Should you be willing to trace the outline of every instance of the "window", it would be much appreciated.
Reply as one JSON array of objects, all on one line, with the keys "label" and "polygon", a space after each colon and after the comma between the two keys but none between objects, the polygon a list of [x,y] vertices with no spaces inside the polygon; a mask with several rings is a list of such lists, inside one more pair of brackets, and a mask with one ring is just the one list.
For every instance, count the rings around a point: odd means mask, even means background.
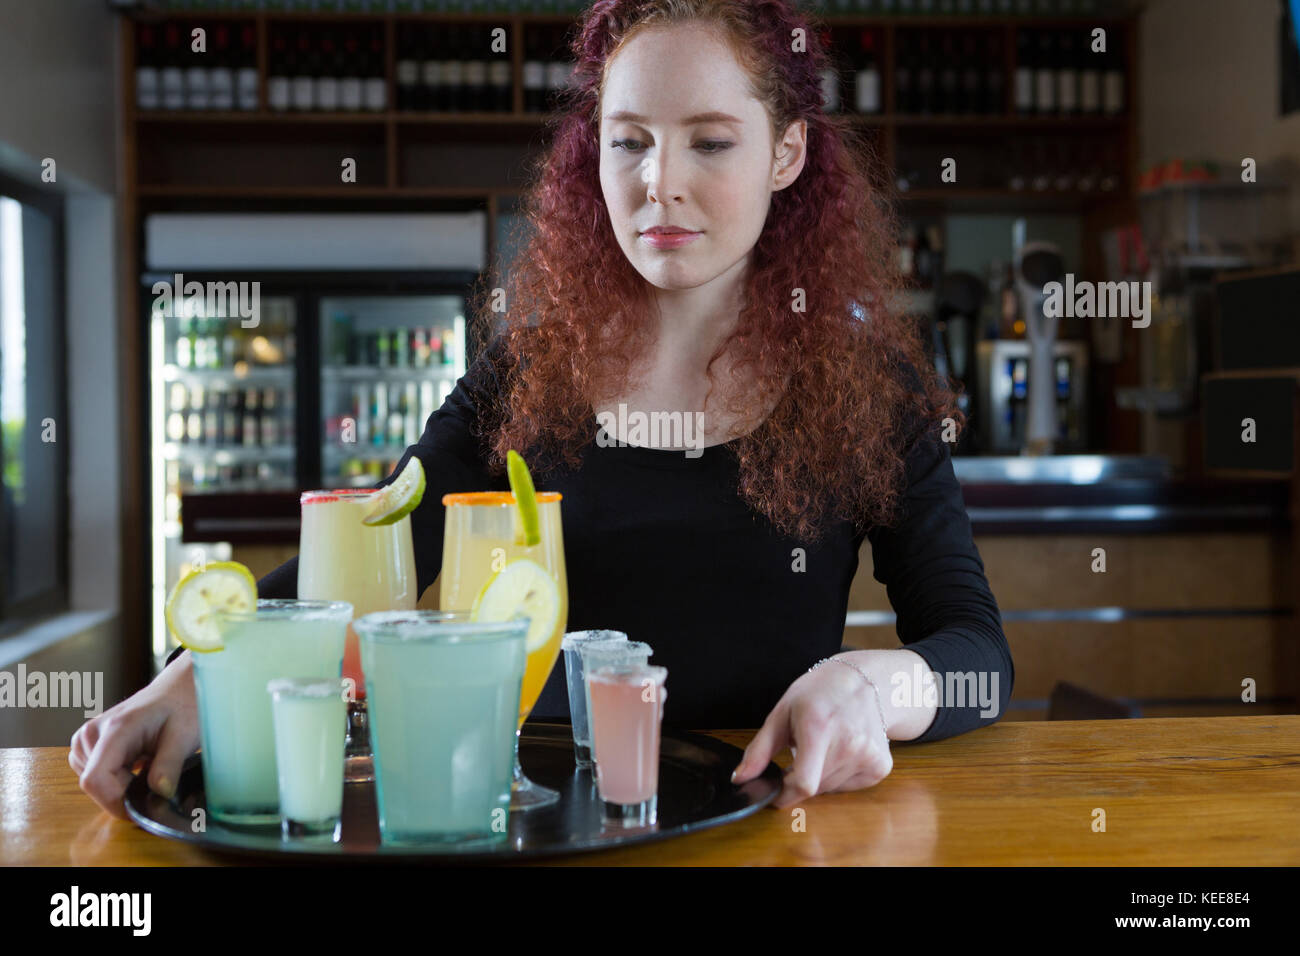
[{"label": "window", "polygon": [[0,633],[15,629],[30,619],[64,609],[67,604],[67,472],[66,357],[64,331],[62,199],[0,177],[0,520]]}]

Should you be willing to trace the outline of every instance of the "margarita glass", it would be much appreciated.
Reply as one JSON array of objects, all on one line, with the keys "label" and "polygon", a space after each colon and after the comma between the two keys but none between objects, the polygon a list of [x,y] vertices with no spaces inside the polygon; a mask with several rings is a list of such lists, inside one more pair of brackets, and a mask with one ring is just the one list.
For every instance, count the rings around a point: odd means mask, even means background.
[{"label": "margarita glass", "polygon": [[[298,573],[298,597],[308,599],[348,601],[354,606],[354,617],[385,610],[413,610],[417,601],[417,583],[409,515],[390,525],[366,526],[362,521],[374,507],[374,490],[305,491],[300,497],[302,512]],[[348,703],[348,751],[345,778],[352,783],[374,779],[367,731],[364,677],[356,632],[348,623],[342,677],[349,682],[355,698]]]}]

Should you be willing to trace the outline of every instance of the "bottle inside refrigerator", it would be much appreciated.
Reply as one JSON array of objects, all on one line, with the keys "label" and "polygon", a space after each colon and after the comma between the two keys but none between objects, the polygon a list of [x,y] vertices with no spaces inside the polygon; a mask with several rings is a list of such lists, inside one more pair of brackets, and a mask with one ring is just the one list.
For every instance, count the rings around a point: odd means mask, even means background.
[{"label": "bottle inside refrigerator", "polygon": [[320,404],[322,422],[321,471],[324,488],[367,487],[390,473],[407,447],[418,441],[431,414],[438,409],[466,369],[465,300],[460,294],[439,295],[343,295],[322,297],[319,301],[321,355]]}]

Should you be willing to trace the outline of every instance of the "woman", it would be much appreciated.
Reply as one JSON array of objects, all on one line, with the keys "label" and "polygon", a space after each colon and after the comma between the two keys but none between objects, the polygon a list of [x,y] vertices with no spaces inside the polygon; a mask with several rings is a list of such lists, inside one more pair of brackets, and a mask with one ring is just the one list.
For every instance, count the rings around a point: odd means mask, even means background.
[{"label": "woman", "polygon": [[[430,484],[412,519],[421,594],[441,569],[443,492],[507,489],[503,458],[510,447],[524,452],[540,488],[562,491],[572,630],[610,626],[650,643],[673,682],[665,722],[703,728],[760,726],[733,779],[750,780],[787,745],[795,756],[777,803],[785,807],[820,793],[873,786],[891,771],[890,740],[934,740],[996,720],[1010,697],[1014,669],[940,431],[962,424],[951,394],[925,360],[916,332],[888,307],[899,287],[891,264],[896,223],[880,208],[847,132],[821,111],[820,75],[825,57],[805,21],[785,0],[601,0],[584,15],[575,44],[576,81],[526,209],[534,232],[511,271],[505,325],[390,475],[419,455]],[[149,785],[167,796],[199,738],[187,651],[149,686],[77,731],[70,759],[87,793],[116,814],[135,760],[150,756]],[[848,593],[864,537],[871,541],[876,577],[886,584],[905,649],[840,652]],[[926,696],[916,677],[979,673],[995,688],[992,707]],[[533,713],[540,717],[568,714],[563,668],[556,668]],[[653,412],[681,412],[682,431],[648,440],[633,424]],[[295,596],[296,558],[258,582],[261,596]],[[480,328],[496,316],[483,299]]]}]

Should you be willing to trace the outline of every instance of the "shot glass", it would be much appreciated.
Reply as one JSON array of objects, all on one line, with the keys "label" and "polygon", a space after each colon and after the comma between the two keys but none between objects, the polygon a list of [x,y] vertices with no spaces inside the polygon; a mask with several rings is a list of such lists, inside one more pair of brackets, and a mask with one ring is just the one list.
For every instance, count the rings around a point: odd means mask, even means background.
[{"label": "shot glass", "polygon": [[654,826],[657,822],[658,770],[663,710],[665,699],[667,668],[643,664],[626,663],[598,667],[588,673],[593,747],[596,757],[596,785],[604,806],[605,820],[616,827]]},{"label": "shot glass", "polygon": [[238,826],[280,825],[280,813],[272,703],[266,688],[271,679],[287,677],[340,679],[347,624],[352,615],[352,604],[345,602],[261,599],[254,612],[218,614],[224,647],[217,651],[193,654],[193,672],[198,710],[206,810],[213,819]]},{"label": "shot glass", "polygon": [[347,716],[347,683],[341,679],[279,678],[268,681],[267,692],[271,695],[282,834],[284,838],[339,839],[344,780],[345,733]]},{"label": "shot glass", "polygon": [[[589,734],[590,730],[591,699],[589,683],[585,678],[597,667],[627,664],[646,664],[653,651],[648,643],[627,640],[615,642],[610,641],[592,642],[579,646],[579,653],[584,673],[583,691]],[[599,760],[592,747],[590,755],[593,772]]]},{"label": "shot glass", "polygon": [[606,645],[625,645],[629,642],[626,633],[612,630],[588,630],[567,633],[561,640],[565,663],[567,687],[575,752],[575,760],[577,768],[591,768],[592,762],[583,659],[580,650],[583,646]]},{"label": "shot glass", "polygon": [[386,844],[457,847],[489,845],[507,839],[515,740],[526,654],[527,618],[522,616],[500,623],[472,622],[467,611],[390,611],[367,614],[353,623],[361,642],[362,669],[365,675],[381,840]]}]

